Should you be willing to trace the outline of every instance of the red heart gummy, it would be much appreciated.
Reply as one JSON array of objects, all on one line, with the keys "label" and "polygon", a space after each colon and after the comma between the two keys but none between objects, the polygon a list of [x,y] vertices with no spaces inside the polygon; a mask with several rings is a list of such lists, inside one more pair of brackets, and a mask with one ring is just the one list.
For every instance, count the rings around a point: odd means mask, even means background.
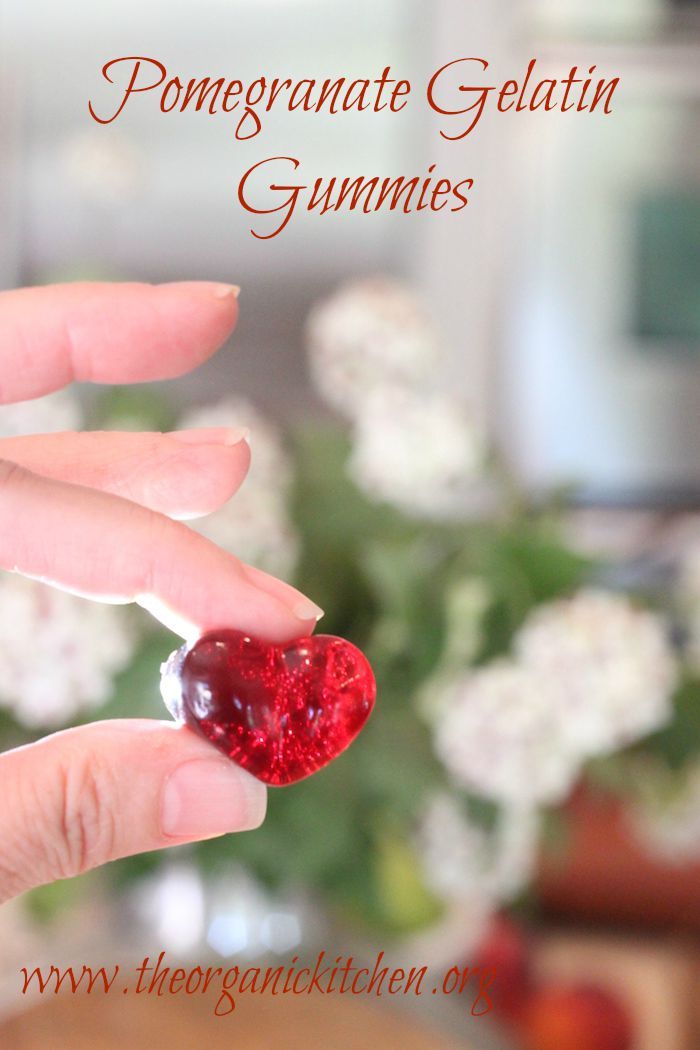
[{"label": "red heart gummy", "polygon": [[243,768],[269,785],[280,786],[297,782],[322,768],[345,750],[364,726],[373,708],[376,690],[372,669],[361,651],[343,638],[325,635],[301,638],[286,645],[267,644],[231,628],[209,631],[190,647],[185,646],[173,653],[162,669],[161,691],[167,707],[176,719],[191,726]]}]

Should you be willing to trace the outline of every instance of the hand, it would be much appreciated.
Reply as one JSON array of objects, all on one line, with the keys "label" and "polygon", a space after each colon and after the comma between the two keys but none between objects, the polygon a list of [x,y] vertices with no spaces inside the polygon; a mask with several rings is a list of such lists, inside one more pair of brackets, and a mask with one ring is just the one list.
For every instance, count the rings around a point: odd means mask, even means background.
[{"label": "hand", "polygon": [[[0,567],[106,602],[137,602],[187,639],[215,626],[230,625],[277,642],[311,632],[321,611],[290,586],[240,562],[176,520],[210,512],[227,501],[243,481],[250,459],[243,433],[220,428],[176,434],[95,433],[44,435],[0,440]],[[0,901],[46,881],[69,876],[122,856],[259,826],[265,816],[266,788],[185,727],[144,719],[101,722],[56,733],[37,743],[0,755]],[[180,376],[206,360],[231,333],[237,318],[236,289],[203,281],[154,286],[135,284],[78,284],[0,292],[0,404],[37,397],[77,380],[104,383],[140,382]]]}]

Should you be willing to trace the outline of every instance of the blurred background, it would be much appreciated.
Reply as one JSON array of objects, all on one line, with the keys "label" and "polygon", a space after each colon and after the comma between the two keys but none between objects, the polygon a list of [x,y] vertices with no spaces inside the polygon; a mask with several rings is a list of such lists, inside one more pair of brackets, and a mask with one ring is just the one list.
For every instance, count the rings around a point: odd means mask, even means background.
[{"label": "blurred background", "polygon": [[[245,559],[296,583],[327,610],[323,631],[348,636],[368,653],[380,685],[377,712],[351,751],[308,782],[272,794],[268,819],[261,831],[133,860],[25,896],[0,914],[0,1041],[9,1047],[144,1046],[165,1037],[174,1047],[234,1037],[202,1007],[173,1000],[116,1012],[112,1003],[28,1002],[17,994],[17,970],[30,963],[134,960],[164,949],[173,959],[251,964],[326,950],[372,958],[380,948],[402,963],[494,966],[494,1011],[475,1019],[465,998],[293,1008],[284,1002],[241,1004],[237,1046],[267,1048],[285,1023],[290,1047],[363,1045],[581,1050],[693,1050],[700,1045],[700,197],[700,5],[694,0],[356,0],[351,6],[310,0],[104,0],[100,3],[0,0],[0,289],[68,280],[222,280],[241,284],[241,318],[232,345],[187,379],[126,390],[83,388],[0,410],[0,435],[68,429],[144,429],[241,423],[252,426],[253,469],[231,507],[192,525]],[[0,580],[1,744],[8,747],[92,717],[162,716],[157,667],[177,642],[135,609],[102,608],[8,575]],[[86,109],[109,98],[100,70],[108,59],[132,53],[156,58],[182,77],[377,77],[386,65],[413,84],[411,103],[399,114],[345,114],[342,119],[272,110],[259,137],[239,143],[226,116],[161,112],[136,98],[113,124],[98,126]],[[470,206],[461,213],[296,214],[278,238],[256,241],[235,193],[242,174],[257,160],[278,154],[299,157],[304,176],[439,174],[476,180]],[[466,54],[489,59],[488,84],[521,77],[534,56],[540,77],[564,78],[573,65],[621,78],[611,114],[492,113],[464,141],[445,141],[422,93],[436,68]]]}]

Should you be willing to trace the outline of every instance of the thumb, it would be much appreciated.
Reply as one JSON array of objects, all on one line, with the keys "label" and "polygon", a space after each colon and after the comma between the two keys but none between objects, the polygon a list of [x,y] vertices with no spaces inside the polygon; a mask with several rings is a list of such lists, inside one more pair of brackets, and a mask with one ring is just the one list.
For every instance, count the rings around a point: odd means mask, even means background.
[{"label": "thumb", "polygon": [[143,719],[100,722],[56,733],[36,743],[0,755],[0,842],[0,902],[45,882],[72,876],[122,856],[254,828],[263,822],[266,806],[266,787],[215,750],[186,727]]}]

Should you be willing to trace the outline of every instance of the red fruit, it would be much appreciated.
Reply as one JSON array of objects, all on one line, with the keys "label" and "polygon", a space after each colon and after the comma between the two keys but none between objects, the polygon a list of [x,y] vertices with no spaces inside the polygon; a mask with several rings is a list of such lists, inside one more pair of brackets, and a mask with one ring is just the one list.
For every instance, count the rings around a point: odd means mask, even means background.
[{"label": "red fruit", "polygon": [[530,948],[526,937],[521,928],[506,915],[500,914],[493,917],[473,960],[473,965],[480,968],[482,972],[493,971],[496,975],[490,993],[496,1011],[504,1018],[512,1020],[520,1015],[533,986],[530,962]]},{"label": "red fruit", "polygon": [[187,645],[171,655],[164,667],[161,689],[165,702],[174,717],[192,727],[246,770],[268,784],[278,786],[297,782],[322,768],[340,754],[359,733],[372,711],[376,690],[373,673],[367,660],[355,646],[341,638],[322,635],[302,638],[284,646],[268,644],[229,628],[208,632],[188,649]]},{"label": "red fruit", "polygon": [[627,1012],[614,996],[600,988],[584,985],[561,986],[545,985],[534,993],[524,1011],[520,1033],[526,1050],[632,1050],[634,1035],[632,1022]]}]

